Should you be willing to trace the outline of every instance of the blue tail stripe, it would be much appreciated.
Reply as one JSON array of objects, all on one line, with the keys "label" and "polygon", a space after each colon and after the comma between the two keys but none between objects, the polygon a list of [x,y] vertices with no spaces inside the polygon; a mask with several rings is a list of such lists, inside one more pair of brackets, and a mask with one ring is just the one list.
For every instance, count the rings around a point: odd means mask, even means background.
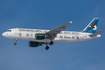
[{"label": "blue tail stripe", "polygon": [[91,33],[95,33],[96,32],[99,20],[99,18],[94,18],[87,26],[82,32]]}]

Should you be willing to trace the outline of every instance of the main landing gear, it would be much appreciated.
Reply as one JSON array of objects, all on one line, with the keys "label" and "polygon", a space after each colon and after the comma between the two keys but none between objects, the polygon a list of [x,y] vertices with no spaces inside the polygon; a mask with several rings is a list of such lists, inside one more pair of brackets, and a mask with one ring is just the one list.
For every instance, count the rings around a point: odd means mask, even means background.
[{"label": "main landing gear", "polygon": [[[45,49],[48,50],[49,49],[49,45],[48,47],[47,43]],[[52,41],[48,44],[53,45],[55,43]]]},{"label": "main landing gear", "polygon": [[55,43],[52,41],[51,40],[50,45],[53,45]]},{"label": "main landing gear", "polygon": [[17,43],[17,39],[15,39],[15,41],[14,45],[18,44]]},{"label": "main landing gear", "polygon": [[46,46],[45,49],[48,50],[49,48],[49,46]]}]

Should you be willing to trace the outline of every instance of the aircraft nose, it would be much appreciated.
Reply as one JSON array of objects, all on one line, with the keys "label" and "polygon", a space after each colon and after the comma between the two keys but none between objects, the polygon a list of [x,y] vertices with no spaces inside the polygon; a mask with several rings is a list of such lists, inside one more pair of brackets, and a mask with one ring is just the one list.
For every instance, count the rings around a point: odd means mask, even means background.
[{"label": "aircraft nose", "polygon": [[2,36],[4,36],[4,33],[2,33]]},{"label": "aircraft nose", "polygon": [[1,34],[3,35],[1,36],[5,37],[6,36],[5,32]]}]

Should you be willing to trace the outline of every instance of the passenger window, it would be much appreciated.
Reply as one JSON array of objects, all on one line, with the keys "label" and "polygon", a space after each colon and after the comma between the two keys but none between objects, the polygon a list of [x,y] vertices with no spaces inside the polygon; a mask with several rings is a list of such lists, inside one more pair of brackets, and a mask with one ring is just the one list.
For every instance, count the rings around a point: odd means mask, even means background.
[{"label": "passenger window", "polygon": [[19,32],[19,36],[22,36],[21,32],[20,34]]},{"label": "passenger window", "polygon": [[73,39],[75,39],[74,35],[72,38]]},{"label": "passenger window", "polygon": [[29,34],[26,34],[26,36],[29,36]]},{"label": "passenger window", "polygon": [[64,38],[69,39],[71,39],[71,37],[65,36],[64,37]]},{"label": "passenger window", "polygon": [[33,34],[30,35],[33,36]]},{"label": "passenger window", "polygon": [[76,39],[79,39],[78,35],[77,37],[76,35]]},{"label": "passenger window", "polygon": [[62,36],[59,37],[62,38]]}]

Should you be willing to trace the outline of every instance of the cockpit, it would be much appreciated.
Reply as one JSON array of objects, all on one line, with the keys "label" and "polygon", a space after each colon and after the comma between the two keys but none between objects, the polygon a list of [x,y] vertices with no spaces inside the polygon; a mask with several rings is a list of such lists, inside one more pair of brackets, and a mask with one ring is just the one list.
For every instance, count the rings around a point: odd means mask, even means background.
[{"label": "cockpit", "polygon": [[11,30],[7,30],[7,32],[11,32]]}]

